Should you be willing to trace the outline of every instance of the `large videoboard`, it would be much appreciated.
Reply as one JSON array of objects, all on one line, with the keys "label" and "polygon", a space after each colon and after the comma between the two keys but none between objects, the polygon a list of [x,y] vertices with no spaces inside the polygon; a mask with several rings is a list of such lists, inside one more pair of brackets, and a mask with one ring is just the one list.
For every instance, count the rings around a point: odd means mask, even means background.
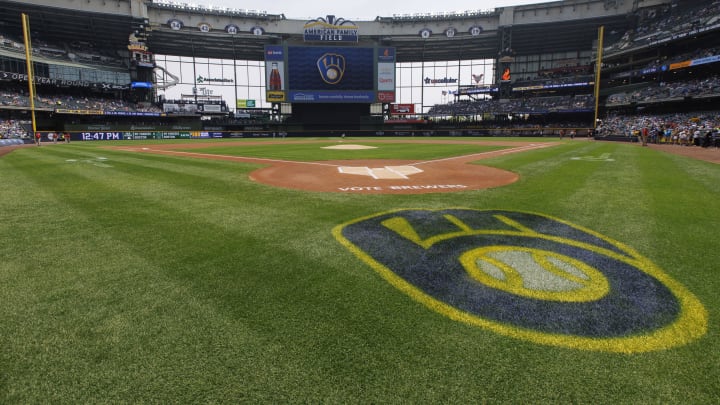
[{"label": "large videoboard", "polygon": [[395,101],[395,49],[387,47],[302,46],[286,45],[265,47],[266,77],[266,98],[270,102],[313,103],[373,103],[377,102],[390,103]]}]

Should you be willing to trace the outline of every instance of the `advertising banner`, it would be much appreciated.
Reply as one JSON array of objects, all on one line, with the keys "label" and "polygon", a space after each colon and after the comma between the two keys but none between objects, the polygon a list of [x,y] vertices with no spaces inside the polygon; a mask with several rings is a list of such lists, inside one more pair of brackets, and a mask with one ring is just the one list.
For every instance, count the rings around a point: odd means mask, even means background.
[{"label": "advertising banner", "polygon": [[413,104],[394,104],[390,105],[390,111],[392,115],[414,115],[415,113],[415,105]]},{"label": "advertising banner", "polygon": [[396,51],[394,47],[382,47],[384,48],[379,48],[378,61],[380,63],[394,63],[396,60]]},{"label": "advertising banner", "polygon": [[714,56],[710,56],[692,60],[691,62],[691,66],[696,66],[704,64],[719,62],[720,62],[720,55],[712,55]]},{"label": "advertising banner", "polygon": [[691,62],[690,60],[686,60],[686,61],[679,62],[670,64],[669,69],[672,70],[683,68],[685,68],[691,66]]},{"label": "advertising banner", "polygon": [[255,108],[256,106],[256,100],[252,99],[237,99],[236,102],[236,108],[240,109],[249,108]]},{"label": "advertising banner", "polygon": [[167,103],[163,103],[163,110],[165,113],[186,114],[192,114],[197,113],[198,106],[195,104],[187,104]]},{"label": "advertising banner", "polygon": [[395,102],[395,92],[393,91],[378,91],[377,94],[377,101],[381,103],[390,103]]},{"label": "advertising banner", "polygon": [[377,87],[378,91],[395,91],[395,63],[378,63],[378,80]]},{"label": "advertising banner", "polygon": [[222,113],[222,110],[221,105],[215,104],[203,104],[205,105],[200,105],[201,110],[207,113]]},{"label": "advertising banner", "polygon": [[[35,76],[33,81],[37,84],[42,85],[49,85],[59,87],[68,87],[91,88],[102,90],[124,90],[129,88],[129,85],[123,85],[111,83],[96,82],[92,82],[81,80],[66,80],[46,78],[46,77]],[[28,82],[28,75],[24,73],[19,73],[0,71],[0,81],[5,81]]]},{"label": "advertising banner", "polygon": [[285,92],[286,88],[285,61],[285,50],[283,46],[273,45],[267,45],[265,47],[266,91],[266,100],[270,102],[282,102],[286,100]]},{"label": "advertising banner", "polygon": [[375,99],[375,91],[369,91],[344,92],[322,91],[307,91],[299,92],[289,91],[289,101],[294,102],[308,102],[331,103],[339,102],[342,103],[372,103]]}]

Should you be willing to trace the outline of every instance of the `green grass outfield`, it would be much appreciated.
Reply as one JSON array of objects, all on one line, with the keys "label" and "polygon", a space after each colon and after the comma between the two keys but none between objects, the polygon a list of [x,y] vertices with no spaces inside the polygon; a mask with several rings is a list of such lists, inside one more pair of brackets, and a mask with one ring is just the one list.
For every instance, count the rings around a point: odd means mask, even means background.
[{"label": "green grass outfield", "polygon": [[[0,159],[0,403],[499,403],[718,404],[720,396],[720,166],[629,144],[568,140],[553,147],[489,159],[478,163],[517,172],[522,178],[512,185],[487,190],[415,195],[360,195],[307,192],[276,188],[250,181],[248,175],[260,165],[104,149],[121,143],[75,143],[18,149]],[[706,331],[684,343],[657,350],[623,353],[545,344],[452,319],[402,291],[336,239],[333,230],[356,219],[401,209],[433,210],[452,208],[529,212],[559,219],[627,245],[692,294],[706,312]],[[377,145],[378,149],[361,151],[356,156],[406,159],[451,156],[490,148],[419,144]],[[252,147],[252,155],[299,160],[327,159],[329,153],[318,146],[269,145]],[[243,155],[243,147],[218,145],[212,152]],[[350,151],[338,151],[337,160],[354,156]],[[362,145],[363,139],[345,139]]]}]

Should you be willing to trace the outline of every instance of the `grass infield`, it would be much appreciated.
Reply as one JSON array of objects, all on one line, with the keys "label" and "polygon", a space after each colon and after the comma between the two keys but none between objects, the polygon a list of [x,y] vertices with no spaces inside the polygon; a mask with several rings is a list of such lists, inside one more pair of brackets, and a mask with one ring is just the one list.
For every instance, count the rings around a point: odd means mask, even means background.
[{"label": "grass infield", "polygon": [[[518,173],[521,179],[512,185],[486,190],[414,195],[358,195],[308,192],[271,187],[251,181],[248,174],[262,165],[106,149],[123,143],[78,143],[15,150],[0,160],[0,403],[629,403],[711,404],[720,402],[719,266],[720,260],[720,166],[629,144],[568,140],[551,147],[476,162]],[[688,343],[643,353],[617,353],[546,345],[449,318],[403,293],[342,245],[332,234],[337,225],[392,210],[432,210],[452,208],[538,213],[583,227],[634,249],[692,294],[707,312],[707,332]],[[203,153],[314,161],[358,158],[433,159],[492,150],[496,146],[378,143],[376,149],[353,151],[320,149],[332,141],[287,139],[287,144],[217,146]],[[363,144],[360,138],[344,141]]]}]

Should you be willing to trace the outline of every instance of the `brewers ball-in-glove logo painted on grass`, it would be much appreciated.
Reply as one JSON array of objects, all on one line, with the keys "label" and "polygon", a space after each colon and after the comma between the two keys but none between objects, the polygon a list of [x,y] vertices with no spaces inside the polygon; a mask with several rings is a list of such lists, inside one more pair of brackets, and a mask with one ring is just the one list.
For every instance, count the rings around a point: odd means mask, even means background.
[{"label": "brewers ball-in-glove logo painted on grass", "polygon": [[559,219],[537,214],[506,211],[481,211],[465,209],[441,210],[400,210],[358,219],[338,226],[333,231],[336,238],[395,287],[430,308],[455,320],[490,329],[498,333],[539,343],[580,349],[630,353],[665,349],[685,344],[706,334],[707,314],[703,306],[689,291],[636,251],[603,235]]}]

